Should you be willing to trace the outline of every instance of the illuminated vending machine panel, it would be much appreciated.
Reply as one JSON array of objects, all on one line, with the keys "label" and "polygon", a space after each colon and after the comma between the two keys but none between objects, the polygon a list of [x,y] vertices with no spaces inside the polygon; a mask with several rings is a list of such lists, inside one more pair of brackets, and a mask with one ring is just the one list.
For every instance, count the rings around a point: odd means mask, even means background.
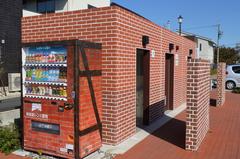
[{"label": "illuminated vending machine panel", "polygon": [[[22,50],[22,85],[23,105],[22,109],[23,127],[23,143],[24,149],[32,151],[44,153],[55,156],[66,158],[81,158],[89,154],[98,149],[101,145],[101,125],[100,121],[102,103],[101,100],[101,76],[96,76],[89,78],[91,74],[86,73],[96,72],[96,68],[101,70],[101,56],[99,48],[88,48],[96,45],[82,45],[86,43],[75,41],[66,41],[64,42],[56,42],[25,44]],[[94,131],[87,131],[96,125]],[[88,82],[93,85],[90,90]],[[84,64],[88,64],[86,72]],[[94,91],[93,96],[88,92]],[[94,71],[88,70],[93,68]],[[94,105],[92,101],[94,97]]]}]

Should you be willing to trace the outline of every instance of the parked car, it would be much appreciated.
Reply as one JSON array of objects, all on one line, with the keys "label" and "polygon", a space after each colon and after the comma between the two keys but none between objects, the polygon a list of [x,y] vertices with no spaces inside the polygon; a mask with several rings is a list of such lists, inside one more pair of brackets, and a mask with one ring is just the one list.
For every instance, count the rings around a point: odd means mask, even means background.
[{"label": "parked car", "polygon": [[233,65],[228,65],[226,69],[226,89],[232,90],[233,89],[236,87],[240,87],[240,64],[235,64]]}]

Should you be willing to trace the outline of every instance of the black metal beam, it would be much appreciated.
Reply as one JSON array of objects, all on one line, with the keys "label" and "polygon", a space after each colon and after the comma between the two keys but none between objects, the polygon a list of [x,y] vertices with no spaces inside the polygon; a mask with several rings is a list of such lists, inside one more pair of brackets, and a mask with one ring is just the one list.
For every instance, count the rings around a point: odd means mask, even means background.
[{"label": "black metal beam", "polygon": [[97,124],[95,125],[94,125],[90,127],[83,130],[79,131],[79,135],[82,136],[84,136],[88,134],[97,130],[99,130],[99,125]]},{"label": "black metal beam", "polygon": [[101,70],[87,70],[83,71],[79,70],[80,74],[79,72],[80,76],[81,77],[85,77],[89,75],[92,76],[101,76],[102,74]]}]

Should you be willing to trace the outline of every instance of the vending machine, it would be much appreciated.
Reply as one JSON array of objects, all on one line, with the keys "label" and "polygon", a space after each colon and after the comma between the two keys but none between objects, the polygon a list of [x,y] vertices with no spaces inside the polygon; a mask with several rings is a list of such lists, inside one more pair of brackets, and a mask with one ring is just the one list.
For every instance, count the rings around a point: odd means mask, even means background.
[{"label": "vending machine", "polygon": [[76,40],[64,41],[46,42],[30,43],[23,44],[22,53],[22,108],[21,112],[23,124],[23,146],[26,150],[43,153],[63,158],[82,158],[99,149],[101,145],[102,131],[102,125],[101,121],[102,115],[102,92],[101,83],[102,75],[101,70],[102,66],[101,59],[101,44],[94,43]]}]

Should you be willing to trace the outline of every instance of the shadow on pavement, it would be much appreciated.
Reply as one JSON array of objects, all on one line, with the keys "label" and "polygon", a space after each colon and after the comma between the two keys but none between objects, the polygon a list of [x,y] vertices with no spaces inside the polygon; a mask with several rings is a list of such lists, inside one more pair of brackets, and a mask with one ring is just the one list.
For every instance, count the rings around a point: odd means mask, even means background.
[{"label": "shadow on pavement", "polygon": [[168,117],[170,116],[165,115],[160,119],[165,120],[169,121],[168,122],[159,128],[155,131],[151,131],[151,128],[141,128],[148,132],[157,137],[165,141],[183,149],[185,149],[186,127],[186,122],[184,121],[173,118]]},{"label": "shadow on pavement", "polygon": [[175,119],[171,119],[171,120],[159,129],[152,134],[153,135],[162,139],[170,143],[183,149],[185,149],[185,141],[186,129],[186,125],[185,121],[183,121]]}]

